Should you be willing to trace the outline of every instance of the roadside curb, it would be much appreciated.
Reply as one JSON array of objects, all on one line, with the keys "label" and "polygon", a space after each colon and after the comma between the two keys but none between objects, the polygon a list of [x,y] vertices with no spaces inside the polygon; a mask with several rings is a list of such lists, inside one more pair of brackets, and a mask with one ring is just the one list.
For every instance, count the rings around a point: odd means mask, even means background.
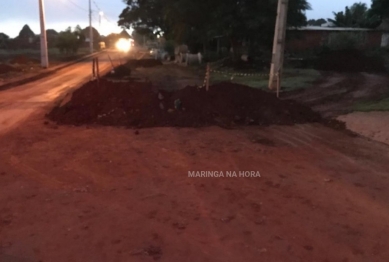
[{"label": "roadside curb", "polygon": [[76,60],[62,64],[52,68],[48,69],[48,70],[32,76],[12,82],[5,84],[0,86],[0,91],[2,91],[21,85],[44,78],[53,74],[65,68],[75,64],[92,57],[96,56],[100,54],[105,51],[100,51],[82,57]]}]

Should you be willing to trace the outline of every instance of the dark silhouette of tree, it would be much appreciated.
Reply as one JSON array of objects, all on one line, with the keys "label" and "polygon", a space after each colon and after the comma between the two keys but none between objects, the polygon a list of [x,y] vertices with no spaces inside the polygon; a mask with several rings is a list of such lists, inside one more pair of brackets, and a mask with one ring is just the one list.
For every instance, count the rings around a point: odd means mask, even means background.
[{"label": "dark silhouette of tree", "polygon": [[345,11],[338,12],[334,12],[334,19],[329,19],[335,26],[340,27],[345,27],[368,28],[374,28],[378,26],[380,22],[380,18],[371,10],[373,9],[369,9],[365,3],[358,2],[360,3],[356,3],[349,7],[347,6],[345,7]]},{"label": "dark silhouette of tree", "polygon": [[18,38],[34,38],[36,36],[33,31],[32,31],[28,25],[24,25],[20,32],[19,33]]},{"label": "dark silhouette of tree", "polygon": [[61,53],[68,54],[72,54],[77,53],[78,49],[85,43],[85,39],[84,32],[81,28],[81,27],[77,25],[73,32],[71,27],[69,27],[64,31],[60,32],[57,39],[56,46],[60,51]]},{"label": "dark silhouette of tree", "polygon": [[[151,32],[155,34],[162,32],[167,39],[171,39],[177,42],[182,43],[206,45],[209,41],[215,37],[223,36],[227,38],[233,47],[238,41],[244,41],[252,45],[264,45],[271,46],[274,33],[275,22],[277,10],[277,1],[271,0],[242,0],[238,1],[234,0],[214,0],[204,1],[182,0],[124,0],[127,5],[119,17],[118,25],[128,28],[131,27],[135,28],[137,32],[146,34]],[[309,3],[305,0],[290,0],[288,12],[288,24],[292,26],[305,26],[307,22],[305,14],[305,10],[310,9]]]},{"label": "dark silhouette of tree", "polygon": [[316,19],[311,19],[307,21],[307,25],[310,26],[321,26],[323,24],[327,23],[327,20],[322,18],[321,19],[315,20]]},{"label": "dark silhouette of tree", "polygon": [[8,48],[9,43],[10,39],[9,36],[3,33],[0,33],[0,48],[4,49]]}]

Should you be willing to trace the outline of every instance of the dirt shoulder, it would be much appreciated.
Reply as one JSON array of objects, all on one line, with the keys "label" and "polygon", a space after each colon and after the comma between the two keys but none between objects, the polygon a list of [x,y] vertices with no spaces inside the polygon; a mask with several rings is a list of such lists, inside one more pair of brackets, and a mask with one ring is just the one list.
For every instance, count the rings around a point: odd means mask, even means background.
[{"label": "dirt shoulder", "polygon": [[321,113],[325,117],[335,118],[341,121],[345,122],[346,127],[350,130],[374,140],[389,144],[389,112],[354,112],[366,104],[370,107],[389,95],[389,79],[386,75],[382,75],[362,73],[324,73],[322,79],[312,87],[294,92],[286,93],[283,98],[295,100],[309,106],[314,110]]},{"label": "dirt shoulder", "polygon": [[345,115],[339,116],[338,120],[345,122],[348,129],[349,129],[373,140],[389,144],[389,112],[355,112]]},{"label": "dirt shoulder", "polygon": [[96,53],[92,55],[75,55],[75,56],[60,58],[62,59],[57,58],[49,61],[50,67],[47,69],[42,68],[38,59],[33,58],[23,55],[16,56],[13,58],[9,59],[7,64],[0,64],[0,65],[4,67],[8,67],[8,69],[0,73],[0,91],[4,90],[20,85],[26,84],[30,82],[38,80],[53,74],[59,70],[67,67],[92,56],[98,55],[100,53]]}]

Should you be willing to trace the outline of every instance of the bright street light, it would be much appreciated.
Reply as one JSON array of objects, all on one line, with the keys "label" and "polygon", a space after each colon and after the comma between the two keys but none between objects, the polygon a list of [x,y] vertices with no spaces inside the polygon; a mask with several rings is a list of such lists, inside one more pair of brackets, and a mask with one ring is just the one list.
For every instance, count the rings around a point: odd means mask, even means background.
[{"label": "bright street light", "polygon": [[117,41],[116,46],[116,48],[120,51],[124,52],[128,52],[131,48],[131,41],[129,39],[121,38]]}]

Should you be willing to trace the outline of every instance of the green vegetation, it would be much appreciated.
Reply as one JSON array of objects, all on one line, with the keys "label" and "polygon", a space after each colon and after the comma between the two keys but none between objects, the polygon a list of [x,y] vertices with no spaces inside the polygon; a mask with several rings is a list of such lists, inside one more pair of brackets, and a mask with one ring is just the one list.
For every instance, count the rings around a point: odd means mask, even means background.
[{"label": "green vegetation", "polygon": [[379,101],[375,101],[361,102],[354,105],[353,108],[356,111],[368,112],[373,111],[389,111],[389,97],[388,97]]},{"label": "green vegetation", "polygon": [[76,54],[78,50],[82,45],[85,40],[85,38],[80,27],[81,26],[76,26],[75,30],[73,32],[71,27],[64,31],[59,33],[57,41],[56,46],[60,51],[60,53],[69,54]]},{"label": "green vegetation", "polygon": [[[319,72],[313,69],[285,69],[283,78],[282,83],[282,90],[286,91],[290,91],[294,90],[307,88],[311,87],[314,82],[321,76]],[[245,85],[256,88],[267,90],[268,86],[268,72],[263,72],[263,75],[244,76],[234,75],[232,78],[233,72],[225,73],[217,73],[213,72],[211,75],[211,83],[216,83],[226,81],[230,81],[234,83]]]},{"label": "green vegetation", "polygon": [[389,17],[389,1],[385,0],[371,0],[372,4],[370,9],[368,8],[366,3],[358,2],[349,7],[350,6],[345,6],[345,11],[337,12],[333,12],[334,16],[334,19],[327,19],[334,23],[338,27],[350,27],[371,28],[375,28],[380,25],[383,19]]}]

